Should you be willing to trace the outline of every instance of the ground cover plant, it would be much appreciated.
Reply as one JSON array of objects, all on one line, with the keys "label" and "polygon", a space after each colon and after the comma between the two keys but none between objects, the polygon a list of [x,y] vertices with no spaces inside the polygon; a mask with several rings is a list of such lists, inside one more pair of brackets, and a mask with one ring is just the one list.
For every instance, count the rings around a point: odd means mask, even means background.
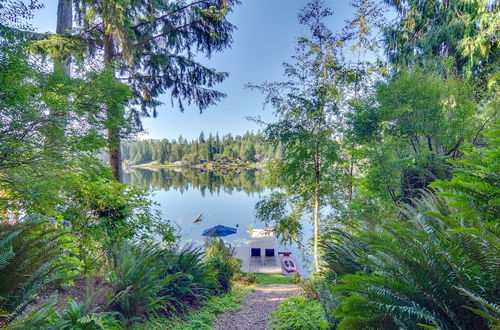
[{"label": "ground cover plant", "polygon": [[2,274],[0,281],[0,314],[5,319],[0,319],[0,324],[13,319],[23,313],[27,306],[36,299],[36,295],[48,285],[64,283],[71,280],[77,273],[80,264],[73,254],[76,246],[73,242],[74,238],[66,228],[56,221],[32,216],[22,223],[12,225],[0,223],[0,270]]},{"label": "ground cover plant", "polygon": [[286,298],[279,306],[277,310],[271,313],[268,329],[285,330],[314,329],[329,329],[329,325],[323,313],[323,310],[319,301],[302,296]]},{"label": "ground cover plant", "polygon": [[232,291],[219,296],[213,296],[202,302],[200,308],[191,311],[187,311],[185,314],[172,318],[153,317],[145,323],[134,326],[133,329],[170,329],[181,330],[188,329],[192,330],[199,329],[210,329],[216,319],[217,315],[227,312],[236,311],[242,307],[241,303],[248,292],[251,291],[251,287],[239,287]]}]

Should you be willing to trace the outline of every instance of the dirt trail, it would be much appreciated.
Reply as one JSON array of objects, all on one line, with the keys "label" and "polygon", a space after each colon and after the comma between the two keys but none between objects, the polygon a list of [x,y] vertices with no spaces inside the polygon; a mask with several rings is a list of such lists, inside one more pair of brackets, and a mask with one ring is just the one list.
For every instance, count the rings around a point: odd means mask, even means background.
[{"label": "dirt trail", "polygon": [[218,318],[214,329],[219,330],[262,330],[266,329],[270,313],[276,309],[281,302],[287,297],[300,295],[302,291],[295,285],[281,285],[262,285],[257,287],[254,292],[248,294],[241,310],[233,312],[225,313]]}]

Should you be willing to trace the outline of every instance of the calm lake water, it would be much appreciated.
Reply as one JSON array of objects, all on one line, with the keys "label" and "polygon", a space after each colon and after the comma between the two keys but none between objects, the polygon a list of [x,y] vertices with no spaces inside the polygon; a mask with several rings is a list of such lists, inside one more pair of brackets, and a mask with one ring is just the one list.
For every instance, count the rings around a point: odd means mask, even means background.
[{"label": "calm lake water", "polygon": [[[222,173],[192,169],[163,169],[157,170],[135,169],[133,171],[124,175],[125,182],[147,188],[152,189],[152,199],[158,204],[163,218],[171,221],[179,232],[182,243],[189,243],[202,244],[204,239],[202,232],[206,229],[220,224],[231,227],[238,227],[238,233],[224,237],[225,241],[236,246],[249,245],[249,239],[248,230],[250,226],[254,228],[265,228],[265,224],[255,219],[255,204],[270,192],[263,184],[261,176],[257,170],[246,170]],[[310,257],[306,251],[299,251],[297,247],[279,245],[277,249],[290,251],[301,261],[303,270],[309,269]],[[197,223],[192,222],[201,212],[203,220]],[[304,223],[306,233],[311,232],[309,223]]]}]

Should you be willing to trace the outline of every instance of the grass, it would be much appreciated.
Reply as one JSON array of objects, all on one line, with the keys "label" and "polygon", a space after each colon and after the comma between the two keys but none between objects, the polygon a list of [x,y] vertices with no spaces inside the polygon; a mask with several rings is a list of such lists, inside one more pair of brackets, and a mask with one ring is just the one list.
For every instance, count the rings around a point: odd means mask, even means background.
[{"label": "grass", "polygon": [[261,285],[278,284],[294,284],[292,276],[288,276],[281,274],[274,274],[256,273],[255,275],[257,279],[257,283]]},{"label": "grass", "polygon": [[237,287],[230,292],[219,296],[214,296],[210,297],[203,302],[200,307],[189,312],[181,316],[172,317],[168,318],[160,315],[152,317],[144,323],[135,325],[132,329],[139,330],[161,329],[176,330],[188,330],[211,329],[218,315],[227,312],[238,310],[242,308],[241,302],[244,300],[245,295],[251,291],[252,287]]}]

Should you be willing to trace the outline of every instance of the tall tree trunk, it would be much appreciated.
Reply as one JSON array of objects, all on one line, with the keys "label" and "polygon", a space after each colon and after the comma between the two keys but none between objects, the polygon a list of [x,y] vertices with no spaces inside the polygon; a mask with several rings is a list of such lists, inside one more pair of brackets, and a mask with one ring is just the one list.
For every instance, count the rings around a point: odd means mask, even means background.
[{"label": "tall tree trunk", "polygon": [[[54,146],[65,137],[67,125],[68,115],[66,109],[55,110],[57,109],[51,109],[47,132],[48,132],[47,137],[46,144],[50,146]],[[56,27],[56,34],[70,34],[72,27],[72,0],[59,0],[58,3]],[[71,73],[71,54],[65,53],[60,55],[62,56],[54,59],[54,72],[63,72],[66,76],[70,77]]]},{"label": "tall tree trunk", "polygon": [[349,214],[348,215],[349,221],[352,225],[352,208],[353,188],[353,171],[354,165],[353,160],[351,155],[350,161],[349,172],[349,184],[348,207],[349,209],[348,210]]},{"label": "tall tree trunk", "polygon": [[[119,118],[121,111],[111,106],[107,106],[108,134],[108,149],[110,166],[113,174],[117,181],[123,182],[122,158],[121,155],[121,140],[120,131],[122,118]],[[114,45],[113,36],[109,33],[105,33],[104,38],[104,58],[105,66],[108,67],[112,65],[112,61],[114,57]],[[104,25],[104,31],[106,31],[106,25]]]},{"label": "tall tree trunk", "polygon": [[[57,15],[56,30],[56,34],[67,34],[71,33],[72,25],[72,0],[59,0],[58,3]],[[56,67],[62,67],[65,73],[70,77],[71,71],[71,57],[69,54],[65,54],[62,59],[55,61]]]},{"label": "tall tree trunk", "polygon": [[318,272],[320,271],[319,256],[319,248],[318,250],[319,242],[319,218],[320,196],[320,159],[318,154],[316,154],[315,159],[315,181],[314,204],[314,239],[313,246],[314,260],[316,271]]}]

